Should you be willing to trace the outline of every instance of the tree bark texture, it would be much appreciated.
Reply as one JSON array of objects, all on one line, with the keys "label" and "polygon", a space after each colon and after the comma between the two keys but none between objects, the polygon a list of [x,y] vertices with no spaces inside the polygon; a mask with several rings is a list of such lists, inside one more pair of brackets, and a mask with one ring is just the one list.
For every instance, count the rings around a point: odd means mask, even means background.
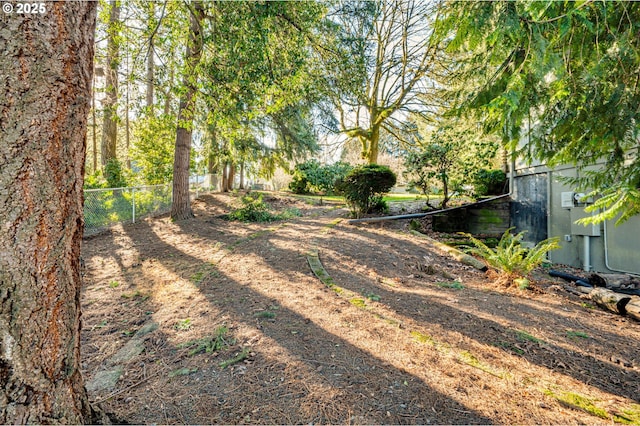
[{"label": "tree bark texture", "polygon": [[229,166],[227,162],[223,162],[222,173],[222,192],[228,192],[228,174]]},{"label": "tree bark texture", "polygon": [[631,301],[631,296],[619,293],[616,293],[610,290],[599,287],[593,289],[589,294],[589,296],[595,303],[601,307],[622,315],[626,315],[626,305]]},{"label": "tree bark texture", "polygon": [[84,424],[93,422],[91,410],[80,370],[80,298],[81,280],[79,266],[80,247],[83,230],[83,182],[87,118],[90,107],[96,2],[46,2],[46,14],[0,14],[0,132],[2,139],[0,146],[0,319],[0,424],[49,423]]},{"label": "tree bark texture", "polygon": [[373,125],[370,132],[370,136],[368,141],[368,148],[367,153],[368,157],[367,160],[369,164],[376,164],[378,160],[379,151],[380,125]]},{"label": "tree bark texture", "polygon": [[119,47],[118,39],[118,29],[119,13],[120,9],[116,0],[110,0],[110,14],[108,32],[106,64],[105,69],[105,96],[103,112],[103,127],[101,145],[101,159],[103,168],[108,164],[109,160],[116,159],[117,133],[117,110],[118,88]]},{"label": "tree bark texture", "polygon": [[632,275],[626,274],[608,274],[594,273],[589,276],[589,282],[596,287],[605,287],[611,289],[620,289],[618,288],[629,289],[640,288],[640,280]]},{"label": "tree bark texture", "polygon": [[92,102],[91,112],[92,118],[92,167],[93,165],[92,171],[94,174],[97,170],[97,130],[96,105],[96,101],[95,97],[96,93],[95,82],[95,74],[92,80],[92,92],[91,96]]},{"label": "tree bark texture", "polygon": [[204,6],[202,1],[194,1],[190,16],[190,33],[185,55],[186,67],[183,79],[183,84],[186,88],[185,94],[181,95],[178,116],[178,126],[176,136],[175,152],[173,172],[173,196],[171,214],[172,220],[182,220],[192,218],[193,214],[190,206],[189,189],[189,173],[193,117],[195,108],[197,76],[196,69],[201,57],[203,44],[202,23],[204,19]]},{"label": "tree bark texture", "polygon": [[232,160],[229,164],[228,174],[227,183],[227,191],[229,192],[233,191],[234,187],[235,175],[236,171],[234,162]]},{"label": "tree bark texture", "polygon": [[630,301],[626,304],[625,308],[627,315],[639,321],[640,321],[640,297],[636,296],[631,296]]}]

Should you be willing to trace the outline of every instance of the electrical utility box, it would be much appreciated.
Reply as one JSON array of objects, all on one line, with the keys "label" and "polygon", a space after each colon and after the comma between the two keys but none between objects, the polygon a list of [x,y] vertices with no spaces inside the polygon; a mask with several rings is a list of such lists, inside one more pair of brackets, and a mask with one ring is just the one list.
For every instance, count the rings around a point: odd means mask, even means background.
[{"label": "electrical utility box", "polygon": [[574,192],[561,192],[561,207],[564,208],[568,208],[570,209],[574,207]]}]

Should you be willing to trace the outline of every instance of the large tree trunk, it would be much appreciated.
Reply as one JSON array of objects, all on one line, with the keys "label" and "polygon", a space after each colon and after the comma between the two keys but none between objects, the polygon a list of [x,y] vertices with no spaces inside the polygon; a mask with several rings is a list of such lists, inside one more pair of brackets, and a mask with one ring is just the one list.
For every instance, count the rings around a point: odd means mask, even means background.
[{"label": "large tree trunk", "polygon": [[0,419],[1,424],[50,423],[83,424],[95,422],[80,371],[80,299],[81,281],[79,265],[80,246],[83,230],[83,181],[87,119],[90,108],[96,2],[61,2],[45,2],[46,14],[0,14],[0,67],[3,83],[0,89],[0,132],[2,136],[0,147],[0,209],[3,219],[0,235]]},{"label": "large tree trunk", "polygon": [[234,188],[235,172],[236,172],[235,167],[235,165],[233,161],[229,162],[228,176],[227,181],[227,191],[231,192]]},{"label": "large tree trunk", "polygon": [[202,1],[194,1],[190,16],[190,30],[189,41],[186,48],[185,59],[187,65],[183,81],[186,91],[181,97],[178,115],[178,125],[176,139],[173,175],[173,197],[171,215],[172,220],[183,220],[193,217],[189,195],[189,174],[191,143],[192,132],[191,128],[195,106],[196,83],[197,77],[195,69],[201,58],[203,44],[202,33],[202,23],[204,19],[204,6]]},{"label": "large tree trunk", "polygon": [[119,58],[118,25],[120,9],[116,0],[110,0],[110,13],[108,30],[107,51],[105,71],[105,94],[103,114],[103,130],[102,135],[101,158],[103,168],[107,165],[109,161],[116,159],[117,123],[118,76]]},{"label": "large tree trunk", "polygon": [[380,127],[381,126],[377,125],[372,126],[370,136],[368,141],[369,143],[369,148],[367,152],[368,156],[367,160],[369,164],[376,164],[378,160],[379,150]]},{"label": "large tree trunk", "polygon": [[222,168],[222,192],[228,192],[228,178],[229,164],[226,162],[224,162]]}]

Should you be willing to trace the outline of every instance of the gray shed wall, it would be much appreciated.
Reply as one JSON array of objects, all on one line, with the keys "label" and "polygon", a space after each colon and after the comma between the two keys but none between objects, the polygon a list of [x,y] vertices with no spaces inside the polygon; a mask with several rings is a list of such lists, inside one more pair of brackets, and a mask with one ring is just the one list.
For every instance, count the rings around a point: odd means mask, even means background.
[{"label": "gray shed wall", "polygon": [[[576,219],[589,214],[584,211],[584,203],[569,207],[562,207],[562,192],[573,192],[573,188],[560,181],[560,176],[575,176],[576,170],[572,167],[551,171],[539,166],[531,168],[518,170],[514,183],[512,219],[518,227],[518,231],[528,228],[531,242],[541,241],[546,234],[550,237],[560,237],[561,249],[549,253],[549,257],[552,262],[582,268],[589,267],[590,271],[607,272],[623,272],[640,274],[640,217],[637,216],[616,227],[612,221],[592,227],[583,227],[574,223]],[[585,241],[588,237],[589,265],[585,265]],[[544,225],[539,216],[542,210],[547,217]],[[525,206],[525,215],[518,219],[518,214],[524,211],[517,206]],[[547,226],[543,233],[541,227]]]}]

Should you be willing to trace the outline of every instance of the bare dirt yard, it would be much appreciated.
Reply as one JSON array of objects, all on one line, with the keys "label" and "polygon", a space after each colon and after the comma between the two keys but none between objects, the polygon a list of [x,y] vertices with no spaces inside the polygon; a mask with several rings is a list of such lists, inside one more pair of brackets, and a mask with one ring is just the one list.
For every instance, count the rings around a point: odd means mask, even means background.
[{"label": "bare dirt yard", "polygon": [[[287,221],[267,223],[228,222],[221,217],[237,199],[231,195],[211,194],[194,202],[195,219],[173,223],[166,217],[149,219],[84,240],[83,369],[92,401],[99,403],[116,421],[137,424],[569,424],[640,423],[640,323],[601,310],[565,291],[559,283],[544,277],[536,291],[509,290],[496,285],[484,273],[464,265],[407,232],[407,221],[357,225],[346,224],[347,211],[332,205],[314,206],[273,194],[268,201],[277,208],[298,207],[303,215]],[[334,282],[328,287],[312,273],[307,257],[316,255]]]}]

